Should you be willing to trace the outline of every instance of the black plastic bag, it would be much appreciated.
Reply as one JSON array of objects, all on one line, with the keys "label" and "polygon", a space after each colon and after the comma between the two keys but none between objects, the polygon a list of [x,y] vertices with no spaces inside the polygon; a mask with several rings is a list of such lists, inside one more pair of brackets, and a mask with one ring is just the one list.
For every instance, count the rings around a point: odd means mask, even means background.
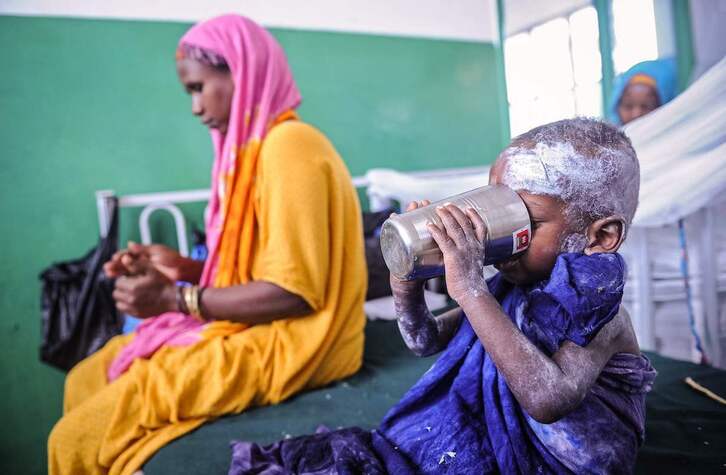
[{"label": "black plastic bag", "polygon": [[117,203],[113,202],[111,223],[106,237],[100,239],[98,245],[81,258],[53,264],[39,275],[42,282],[41,307],[42,311],[42,340],[40,350],[40,359],[51,365],[67,371],[80,361],[100,348],[112,337],[121,333],[123,326],[123,317],[117,310],[112,296],[114,281],[106,277],[102,267],[118,249],[118,220]]}]

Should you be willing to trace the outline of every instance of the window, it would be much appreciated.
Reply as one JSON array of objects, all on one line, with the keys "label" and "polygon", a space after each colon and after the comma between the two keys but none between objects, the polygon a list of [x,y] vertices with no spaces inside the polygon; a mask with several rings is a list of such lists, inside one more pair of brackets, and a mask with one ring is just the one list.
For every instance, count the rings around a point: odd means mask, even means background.
[{"label": "window", "polygon": [[509,101],[510,127],[513,136],[545,123],[577,115],[598,116],[602,114],[601,67],[597,14],[596,9],[590,6],[580,9],[565,17],[556,18],[506,39],[504,45],[505,67]]},{"label": "window", "polygon": [[659,55],[658,38],[656,32],[656,20],[653,0],[612,0],[613,62],[615,74],[619,74],[626,71],[632,66],[642,61],[657,59]]}]

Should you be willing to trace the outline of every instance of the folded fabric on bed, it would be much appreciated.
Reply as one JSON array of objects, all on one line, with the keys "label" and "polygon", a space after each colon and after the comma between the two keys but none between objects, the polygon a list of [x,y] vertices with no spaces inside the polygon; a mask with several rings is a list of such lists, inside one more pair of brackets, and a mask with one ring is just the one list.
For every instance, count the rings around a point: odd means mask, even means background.
[{"label": "folded fabric on bed", "polygon": [[482,166],[475,172],[464,173],[453,170],[451,175],[430,177],[416,176],[391,169],[382,168],[369,170],[365,176],[368,183],[367,192],[369,197],[397,200],[404,209],[409,202],[425,199],[436,201],[483,186],[488,184],[489,167]]}]

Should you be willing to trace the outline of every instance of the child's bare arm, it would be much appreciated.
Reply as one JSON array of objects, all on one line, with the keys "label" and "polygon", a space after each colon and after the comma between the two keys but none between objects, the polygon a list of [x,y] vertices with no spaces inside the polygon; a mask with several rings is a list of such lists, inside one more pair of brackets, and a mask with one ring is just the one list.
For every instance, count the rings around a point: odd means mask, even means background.
[{"label": "child's bare arm", "polygon": [[391,276],[391,285],[393,293],[395,308],[399,329],[406,345],[418,356],[428,356],[438,352],[445,348],[457,329],[462,315],[462,310],[458,308],[446,312],[438,316],[434,316],[428,308],[425,302],[422,282],[403,282]]},{"label": "child's bare arm", "polygon": [[627,328],[627,316],[621,313],[603,327],[594,339],[583,348],[567,340],[550,359],[531,343],[503,311],[493,296],[487,294],[466,301],[463,306],[470,323],[498,369],[504,376],[508,386],[524,410],[538,422],[547,423],[555,422],[576,408],[584,398],[609,359],[615,352],[623,350],[622,336]]},{"label": "child's bare arm", "polygon": [[[458,328],[462,312],[459,307],[435,317],[429,310],[424,299],[424,281],[402,281],[391,275],[390,281],[399,329],[406,345],[418,356],[428,356],[436,353],[444,349]],[[407,211],[431,204],[429,200],[408,203]]]},{"label": "child's bare arm", "polygon": [[450,294],[461,306],[477,335],[524,410],[537,421],[548,423],[554,422],[574,409],[582,400],[611,356],[618,351],[629,351],[632,345],[627,345],[625,317],[620,315],[606,325],[585,348],[567,341],[550,359],[529,341],[504,312],[495,298],[489,293],[483,273],[485,225],[481,218],[471,209],[465,213],[454,206],[449,205],[436,211],[442,220],[443,228],[432,224],[428,227],[443,253],[447,285]]}]

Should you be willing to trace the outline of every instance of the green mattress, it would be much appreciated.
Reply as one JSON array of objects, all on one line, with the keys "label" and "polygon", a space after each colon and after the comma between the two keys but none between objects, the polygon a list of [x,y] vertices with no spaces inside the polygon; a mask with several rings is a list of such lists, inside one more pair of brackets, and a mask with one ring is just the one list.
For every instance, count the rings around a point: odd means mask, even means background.
[{"label": "green mattress", "polygon": [[[299,395],[277,406],[256,408],[239,415],[220,418],[173,442],[160,450],[143,468],[145,475],[175,474],[226,474],[231,454],[229,443],[234,439],[269,443],[283,438],[314,432],[319,425],[335,428],[346,426],[375,427],[386,412],[431,365],[437,357],[417,358],[405,348],[394,322],[373,321],[367,324],[364,364],[360,372],[346,380],[327,387]],[[717,403],[696,392],[682,382],[687,375],[719,394],[726,395],[726,372],[652,354],[648,355],[659,374],[653,391],[648,395],[647,408],[646,441],[639,454],[636,473],[649,474],[671,474],[726,473],[726,406]]]}]

